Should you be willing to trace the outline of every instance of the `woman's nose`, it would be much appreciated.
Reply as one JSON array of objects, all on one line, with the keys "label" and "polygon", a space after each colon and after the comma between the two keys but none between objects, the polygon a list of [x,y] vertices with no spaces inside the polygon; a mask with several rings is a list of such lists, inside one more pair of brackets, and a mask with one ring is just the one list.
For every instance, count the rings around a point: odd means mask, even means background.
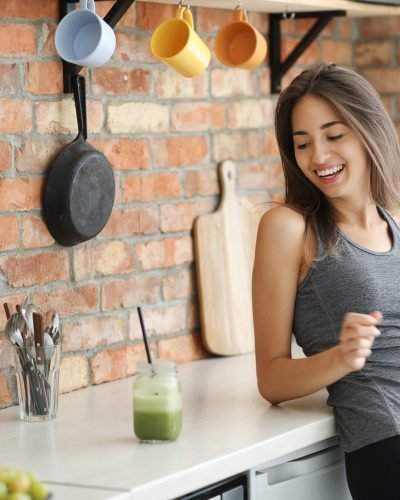
[{"label": "woman's nose", "polygon": [[312,160],[314,164],[319,165],[323,165],[329,160],[330,154],[329,148],[328,148],[326,144],[314,144]]}]

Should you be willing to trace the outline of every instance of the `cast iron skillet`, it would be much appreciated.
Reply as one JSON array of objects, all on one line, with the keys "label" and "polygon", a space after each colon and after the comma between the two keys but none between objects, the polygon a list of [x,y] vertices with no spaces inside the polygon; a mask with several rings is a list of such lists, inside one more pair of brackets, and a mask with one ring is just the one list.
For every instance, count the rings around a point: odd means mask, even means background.
[{"label": "cast iron skillet", "polygon": [[86,142],[87,136],[85,85],[85,78],[75,73],[72,77],[72,85],[78,124],[78,134],[74,141],[63,148],[54,161],[49,172],[44,193],[44,215],[46,223],[51,234],[58,243],[64,246],[72,246],[88,240],[96,236],[104,227],[111,213],[115,195],[115,184],[113,172],[110,163],[104,155]]}]

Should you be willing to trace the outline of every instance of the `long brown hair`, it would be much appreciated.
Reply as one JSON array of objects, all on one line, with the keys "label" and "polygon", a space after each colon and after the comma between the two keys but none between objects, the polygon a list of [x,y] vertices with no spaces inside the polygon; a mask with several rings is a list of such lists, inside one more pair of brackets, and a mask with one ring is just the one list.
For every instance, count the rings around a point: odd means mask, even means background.
[{"label": "long brown hair", "polygon": [[398,211],[400,204],[400,148],[397,133],[392,121],[385,108],[379,95],[367,80],[352,70],[340,67],[332,63],[320,63],[298,75],[279,97],[275,113],[275,129],[285,177],[285,203],[305,216],[307,226],[317,224],[320,234],[328,253],[334,249],[337,238],[336,234],[337,214],[326,198],[306,177],[298,166],[295,157],[292,130],[292,112],[295,105],[302,96],[312,93],[326,99],[338,112],[349,127],[358,135],[365,147],[370,159],[370,173],[371,195],[376,204],[390,211]]}]

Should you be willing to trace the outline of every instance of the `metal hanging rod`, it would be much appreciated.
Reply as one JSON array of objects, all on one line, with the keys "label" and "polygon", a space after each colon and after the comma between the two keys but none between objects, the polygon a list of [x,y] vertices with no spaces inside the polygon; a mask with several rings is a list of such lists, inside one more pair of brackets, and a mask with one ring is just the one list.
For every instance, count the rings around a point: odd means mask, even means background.
[{"label": "metal hanging rod", "polygon": [[[135,0],[116,0],[115,4],[111,8],[104,18],[104,22],[105,20],[113,29]],[[73,64],[63,60],[63,84],[65,93],[72,93],[71,75],[79,73],[82,68],[81,66]],[[59,21],[72,10],[72,5],[80,2],[77,0],[59,0]],[[107,1],[105,0],[95,0],[98,1]]]},{"label": "metal hanging rod", "polygon": [[[317,37],[333,17],[346,16],[346,11],[338,10],[336,11],[306,12],[302,12],[289,15],[287,12],[279,14],[270,14],[269,21],[269,55],[270,67],[271,93],[281,93],[281,79],[304,52],[307,48]],[[296,19],[302,18],[317,18],[315,23],[294,48],[284,61],[281,61],[281,21]]]}]

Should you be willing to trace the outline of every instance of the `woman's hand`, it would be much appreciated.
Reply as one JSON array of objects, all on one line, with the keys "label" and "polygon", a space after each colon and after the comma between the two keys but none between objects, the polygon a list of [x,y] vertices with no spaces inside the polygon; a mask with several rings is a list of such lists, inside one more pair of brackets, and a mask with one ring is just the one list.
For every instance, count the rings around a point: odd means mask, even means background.
[{"label": "woman's hand", "polygon": [[342,361],[351,371],[357,371],[363,368],[367,359],[371,354],[371,348],[375,339],[380,333],[376,326],[382,318],[382,314],[378,311],[374,311],[369,314],[352,313],[347,313],[344,317],[340,334],[340,338],[339,351],[341,355]]}]

